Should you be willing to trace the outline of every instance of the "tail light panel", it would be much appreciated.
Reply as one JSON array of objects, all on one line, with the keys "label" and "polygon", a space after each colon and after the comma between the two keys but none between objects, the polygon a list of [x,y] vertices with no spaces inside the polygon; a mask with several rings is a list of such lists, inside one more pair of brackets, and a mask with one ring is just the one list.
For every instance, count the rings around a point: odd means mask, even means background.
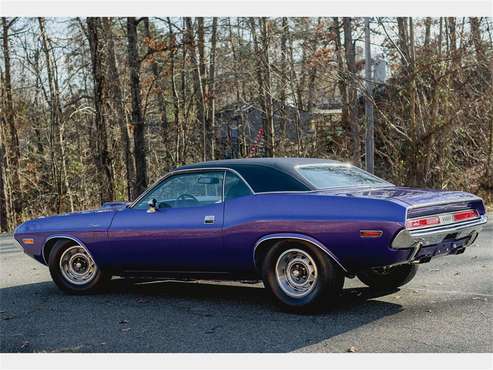
[{"label": "tail light panel", "polygon": [[468,210],[464,211],[456,212],[453,214],[453,218],[455,222],[459,222],[467,220],[472,219],[479,217],[479,215],[477,211],[475,210]]},{"label": "tail light panel", "polygon": [[476,210],[465,210],[449,213],[413,218],[406,221],[406,229],[411,230],[421,229],[436,226],[448,225],[449,224],[467,221],[479,218],[479,214]]}]

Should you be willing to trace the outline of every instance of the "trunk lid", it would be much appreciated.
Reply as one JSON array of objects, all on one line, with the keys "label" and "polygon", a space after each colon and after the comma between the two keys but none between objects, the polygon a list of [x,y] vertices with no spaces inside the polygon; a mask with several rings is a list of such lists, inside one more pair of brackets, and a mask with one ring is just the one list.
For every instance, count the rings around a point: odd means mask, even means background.
[{"label": "trunk lid", "polygon": [[390,186],[392,187],[364,188],[343,188],[322,190],[321,192],[333,195],[355,197],[361,197],[377,199],[383,199],[396,202],[408,208],[408,218],[416,217],[439,213],[452,212],[465,209],[476,209],[481,214],[486,213],[482,199],[470,193],[457,191],[444,191],[432,189],[420,189],[404,187]]}]

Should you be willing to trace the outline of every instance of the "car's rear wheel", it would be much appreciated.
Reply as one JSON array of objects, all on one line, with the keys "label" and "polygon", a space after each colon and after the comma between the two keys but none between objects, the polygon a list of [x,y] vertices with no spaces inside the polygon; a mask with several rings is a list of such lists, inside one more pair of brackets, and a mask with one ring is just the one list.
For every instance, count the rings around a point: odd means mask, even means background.
[{"label": "car's rear wheel", "polygon": [[418,267],[416,264],[404,264],[385,269],[375,269],[363,271],[357,274],[357,276],[362,282],[370,287],[378,289],[394,289],[406,284],[412,280],[416,274]]},{"label": "car's rear wheel", "polygon": [[93,292],[100,289],[111,279],[111,275],[105,273],[99,269],[92,257],[86,248],[70,240],[60,240],[55,243],[49,255],[49,261],[48,261],[50,273],[55,284],[62,290],[68,293],[75,294],[81,294]]},{"label": "car's rear wheel", "polygon": [[280,241],[267,252],[262,264],[262,276],[264,284],[272,293],[278,304],[285,308],[303,311],[322,307],[323,303],[329,303],[334,302],[336,296],[342,288],[344,280],[344,273],[318,248],[310,245],[289,241]]}]

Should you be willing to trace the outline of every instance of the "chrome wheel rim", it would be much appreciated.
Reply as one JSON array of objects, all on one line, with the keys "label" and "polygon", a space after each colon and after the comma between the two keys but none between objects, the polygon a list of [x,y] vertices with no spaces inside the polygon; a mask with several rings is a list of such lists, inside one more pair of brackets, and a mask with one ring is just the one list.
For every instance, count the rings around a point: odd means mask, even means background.
[{"label": "chrome wheel rim", "polygon": [[316,286],[318,278],[318,273],[316,264],[312,257],[306,252],[300,249],[290,249],[285,251],[278,257],[275,268],[277,280],[282,291],[291,297],[300,298],[309,294]]},{"label": "chrome wheel rim", "polygon": [[94,279],[97,271],[97,267],[94,261],[85,248],[77,245],[70,247],[65,250],[60,258],[59,267],[64,278],[69,282],[76,285],[83,285],[88,283]]}]

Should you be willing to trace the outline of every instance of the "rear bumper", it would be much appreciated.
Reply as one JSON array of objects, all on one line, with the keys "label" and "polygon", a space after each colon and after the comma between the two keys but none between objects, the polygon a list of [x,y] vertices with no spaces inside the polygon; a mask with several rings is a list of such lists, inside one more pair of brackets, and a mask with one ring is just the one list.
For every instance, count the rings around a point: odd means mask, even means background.
[{"label": "rear bumper", "polygon": [[458,254],[463,252],[465,248],[473,244],[482,228],[487,221],[487,215],[482,215],[479,219],[463,222],[459,224],[448,225],[420,230],[409,231],[405,229],[401,230],[392,241],[392,249],[409,249],[410,251],[408,258],[400,263],[407,263],[418,262],[432,258],[439,255]]},{"label": "rear bumper", "polygon": [[411,237],[415,240],[421,242],[423,246],[427,246],[440,243],[447,239],[462,239],[474,233],[479,233],[484,225],[487,221],[487,215],[483,215],[478,219],[464,222],[459,224],[449,225],[421,230],[415,230],[410,232]]}]

